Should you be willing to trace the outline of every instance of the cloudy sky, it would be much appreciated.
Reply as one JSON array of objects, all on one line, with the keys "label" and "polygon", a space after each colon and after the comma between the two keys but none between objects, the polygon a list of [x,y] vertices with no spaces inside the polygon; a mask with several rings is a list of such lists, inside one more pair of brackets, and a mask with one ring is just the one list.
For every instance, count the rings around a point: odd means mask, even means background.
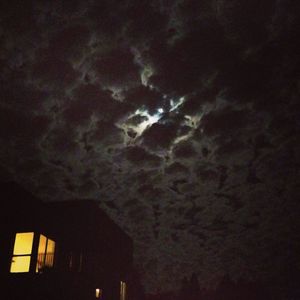
[{"label": "cloudy sky", "polygon": [[299,52],[296,45],[300,26],[296,13],[300,4],[291,0],[192,0],[62,1],[7,1],[0,8],[0,178],[15,180],[46,201],[86,198],[97,199],[101,208],[133,238],[135,247],[135,263],[149,291],[174,289],[184,276],[196,272],[202,286],[212,286],[226,273],[233,279],[280,280],[292,266],[300,267],[296,254],[300,252],[299,239],[299,133]]}]

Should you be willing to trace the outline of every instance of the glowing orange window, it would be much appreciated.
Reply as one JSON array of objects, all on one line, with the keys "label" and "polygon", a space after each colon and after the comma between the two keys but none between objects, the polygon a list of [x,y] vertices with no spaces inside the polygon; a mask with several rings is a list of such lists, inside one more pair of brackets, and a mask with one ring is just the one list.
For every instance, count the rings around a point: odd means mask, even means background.
[{"label": "glowing orange window", "polygon": [[23,233],[17,233],[15,237],[15,240],[13,253],[10,270],[11,273],[22,273],[29,272],[30,266],[31,256],[33,243],[34,233],[32,232],[27,232]]},{"label": "glowing orange window", "polygon": [[40,235],[39,239],[38,254],[37,259],[36,272],[41,272],[43,269],[48,268],[52,268],[54,264],[55,245],[54,241],[44,236],[45,235]]}]

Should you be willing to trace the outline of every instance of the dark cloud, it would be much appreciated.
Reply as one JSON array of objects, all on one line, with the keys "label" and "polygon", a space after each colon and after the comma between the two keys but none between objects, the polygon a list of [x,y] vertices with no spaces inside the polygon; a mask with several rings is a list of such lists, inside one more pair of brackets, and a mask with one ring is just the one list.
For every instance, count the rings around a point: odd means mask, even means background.
[{"label": "dark cloud", "polygon": [[184,158],[189,158],[193,157],[198,154],[197,153],[194,148],[192,143],[188,142],[183,142],[181,143],[176,145],[174,149],[174,153],[177,159]]},{"label": "dark cloud", "polygon": [[4,107],[0,109],[0,137],[5,141],[11,140],[20,139],[30,142],[36,141],[36,139],[40,138],[48,127],[51,121],[47,116],[42,116],[26,115],[18,111],[15,111]]},{"label": "dark cloud", "polygon": [[144,1],[134,1],[130,3],[127,9],[126,16],[126,20],[128,21],[128,25],[126,31],[127,35],[132,42],[140,42],[144,43],[145,39],[157,38],[164,30],[167,24],[167,16],[161,13],[158,7],[152,4],[151,2],[142,0]]},{"label": "dark cloud", "polygon": [[165,171],[168,174],[175,174],[179,173],[177,174],[183,173],[185,174],[189,172],[189,169],[185,166],[182,164],[178,162],[174,162],[176,163],[173,163],[166,168]]},{"label": "dark cloud", "polygon": [[150,127],[150,128],[146,130],[143,136],[143,143],[148,147],[152,149],[164,149],[169,148],[171,144],[174,140],[176,137],[176,126],[173,124],[163,124],[155,123],[155,124]]},{"label": "dark cloud", "polygon": [[55,88],[66,88],[72,84],[78,79],[79,73],[74,69],[70,63],[64,60],[58,59],[52,56],[47,56],[47,57],[35,63],[32,68],[32,77],[42,85],[46,87]]},{"label": "dark cloud", "polygon": [[196,173],[199,178],[203,181],[217,181],[218,177],[218,172],[212,168],[208,166],[200,166],[196,169]]},{"label": "dark cloud", "polygon": [[45,168],[45,164],[42,162],[40,158],[35,157],[30,159],[29,159],[22,162],[19,166],[19,172],[23,174],[31,173],[35,173],[39,172]]},{"label": "dark cloud", "polygon": [[242,208],[244,204],[243,203],[237,196],[233,195],[226,194],[222,193],[215,193],[215,196],[219,198],[224,198],[228,201],[228,205],[235,211],[240,209]]},{"label": "dark cloud", "polygon": [[149,52],[149,56],[153,58],[153,64],[158,71],[150,79],[150,83],[168,93],[176,93],[180,95],[195,92],[195,87],[200,90],[203,84],[207,84],[214,78],[214,74],[235,60],[235,56],[239,53],[225,41],[221,28],[216,22],[207,28],[200,26],[195,30],[195,26],[171,47],[164,44],[159,44]]},{"label": "dark cloud", "polygon": [[179,180],[174,180],[169,187],[171,190],[177,194],[183,194],[183,191],[182,191],[188,182],[186,179],[177,179]]},{"label": "dark cloud", "polygon": [[131,199],[127,201],[126,201],[124,205],[124,207],[135,207],[138,202],[139,202],[138,199]]},{"label": "dark cloud", "polygon": [[132,125],[137,126],[141,123],[148,120],[148,117],[146,116],[139,115],[135,115],[129,118],[128,119],[126,123],[129,125]]},{"label": "dark cloud", "polygon": [[99,57],[94,63],[93,68],[100,80],[104,85],[113,85],[122,86],[131,83],[138,83],[140,80],[139,71],[139,67],[135,64],[134,60],[134,56],[129,49],[115,49]]},{"label": "dark cloud", "polygon": [[151,201],[157,201],[157,198],[158,200],[161,195],[162,197],[162,190],[153,186],[154,185],[148,184],[143,184],[145,185],[141,185],[139,189],[138,187],[138,192],[145,197],[146,197],[153,200]]},{"label": "dark cloud", "polygon": [[217,157],[221,157],[233,155],[235,153],[239,153],[243,151],[245,149],[247,149],[247,145],[244,144],[243,141],[237,140],[239,139],[230,138],[225,141],[223,141],[219,147],[215,152],[215,154]]},{"label": "dark cloud", "polygon": [[199,91],[196,95],[192,95],[188,96],[186,101],[183,105],[182,109],[181,110],[183,113],[193,115],[197,112],[201,111],[204,104],[208,102],[213,102],[215,101],[219,91],[215,89],[206,89],[202,91]]},{"label": "dark cloud", "polygon": [[2,25],[6,31],[7,30],[13,34],[20,35],[32,30],[37,29],[36,26],[33,7],[33,1],[28,1],[22,5],[16,1],[12,1],[9,3],[5,3],[1,4],[0,9],[1,11]]},{"label": "dark cloud", "polygon": [[20,110],[24,110],[30,112],[41,109],[46,100],[50,95],[47,91],[40,90],[28,88],[25,88],[21,85],[17,85],[15,86],[8,83],[0,89],[1,99],[1,103],[7,106],[12,108],[16,108]]},{"label": "dark cloud", "polygon": [[152,114],[156,113],[158,108],[164,106],[163,102],[163,95],[156,91],[144,86],[139,86],[126,92],[125,97],[126,101],[138,108],[143,106],[148,109],[149,113]]},{"label": "dark cloud", "polygon": [[255,184],[262,183],[262,180],[257,177],[256,170],[252,168],[249,168],[248,174],[247,177],[247,182],[251,184]]},{"label": "dark cloud", "polygon": [[63,28],[54,34],[52,38],[50,39],[49,44],[47,48],[43,48],[39,50],[38,57],[40,59],[51,56],[51,57],[55,57],[58,59],[65,60],[69,61],[72,57],[75,57],[83,54],[83,51],[87,48],[90,37],[90,32],[88,28],[83,25],[79,24],[71,27]]},{"label": "dark cloud", "polygon": [[[110,39],[115,36],[117,36],[123,31],[127,24],[126,17],[126,3],[118,3],[118,5],[114,5],[114,1],[100,1],[93,3],[87,8],[86,15],[87,19],[92,22],[92,26],[96,32],[102,34],[106,36]],[[112,10],[112,5],[114,7]]]},{"label": "dark cloud", "polygon": [[73,128],[69,126],[65,126],[62,128],[55,128],[48,133],[46,138],[41,144],[42,147],[48,150],[53,151],[56,153],[66,154],[67,153],[73,152],[74,150],[77,146],[77,144],[75,140],[76,138],[76,134]]},{"label": "dark cloud", "polygon": [[126,114],[130,109],[130,107],[123,103],[119,103],[111,97],[111,94],[103,90],[97,85],[88,84],[86,85],[81,85],[73,91],[73,101],[70,101],[69,107],[66,110],[64,114],[67,121],[75,124],[79,124],[85,121],[89,121],[92,115],[97,116],[101,119],[108,121],[112,120],[116,120]]},{"label": "dark cloud", "polygon": [[237,1],[234,0],[230,1],[217,1],[217,8],[218,18],[224,27],[227,36],[235,42],[245,45],[262,43],[269,37],[269,30],[268,25],[270,24],[276,5],[275,1],[271,0],[267,0],[262,3],[259,1]]},{"label": "dark cloud", "polygon": [[93,130],[87,135],[89,135],[88,140],[89,138],[90,142],[97,146],[98,143],[102,143],[108,146],[120,143],[124,142],[123,141],[123,131],[117,127],[112,123],[104,121],[98,121],[96,125],[96,126],[95,130]]},{"label": "dark cloud", "polygon": [[13,175],[9,170],[9,169],[0,163],[0,180],[3,182],[9,182],[13,180]]},{"label": "dark cloud", "polygon": [[134,164],[147,166],[147,165],[155,167],[159,166],[161,162],[161,160],[158,156],[148,153],[144,148],[138,147],[128,147],[125,152],[125,156],[127,160]]},{"label": "dark cloud", "polygon": [[209,136],[229,134],[233,134],[237,131],[246,126],[248,122],[247,120],[248,116],[247,111],[242,110],[238,110],[227,108],[220,111],[215,111],[210,113],[206,115],[202,118],[200,127],[204,134]]}]

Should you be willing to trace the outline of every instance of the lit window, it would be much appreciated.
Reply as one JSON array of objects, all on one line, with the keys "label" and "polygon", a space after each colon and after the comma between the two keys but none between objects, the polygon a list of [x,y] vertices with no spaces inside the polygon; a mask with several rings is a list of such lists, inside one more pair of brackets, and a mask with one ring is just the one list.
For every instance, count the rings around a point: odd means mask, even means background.
[{"label": "lit window", "polygon": [[126,300],[126,283],[122,281],[120,283],[120,300]]},{"label": "lit window", "polygon": [[95,296],[98,300],[99,299],[102,297],[102,290],[98,288],[96,288],[95,292]]},{"label": "lit window", "polygon": [[10,272],[13,273],[20,273],[29,272],[30,266],[31,257],[32,249],[34,234],[33,232],[28,232],[24,233],[17,233],[15,239],[13,254],[11,264]]},{"label": "lit window", "polygon": [[49,267],[53,267],[54,261],[55,246],[55,242],[53,240],[49,239],[47,239],[47,245],[45,261],[45,266]]},{"label": "lit window", "polygon": [[55,246],[55,242],[53,240],[49,239],[43,235],[40,235],[39,241],[38,252],[36,270],[36,272],[39,272],[46,267],[46,268],[50,268],[53,267],[54,261]]}]

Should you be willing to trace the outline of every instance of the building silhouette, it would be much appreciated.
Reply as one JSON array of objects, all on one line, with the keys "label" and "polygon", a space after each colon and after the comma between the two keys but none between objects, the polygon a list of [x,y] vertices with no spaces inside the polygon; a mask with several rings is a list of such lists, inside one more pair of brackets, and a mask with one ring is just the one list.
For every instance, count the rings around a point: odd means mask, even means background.
[{"label": "building silhouette", "polygon": [[89,200],[77,200],[60,202],[44,203],[14,183],[1,184],[0,225],[0,278],[2,289],[2,294],[7,295],[9,300],[20,299],[53,299],[64,300],[113,299],[128,300],[130,293],[130,281],[132,281],[132,240],[100,209],[95,201]]}]

